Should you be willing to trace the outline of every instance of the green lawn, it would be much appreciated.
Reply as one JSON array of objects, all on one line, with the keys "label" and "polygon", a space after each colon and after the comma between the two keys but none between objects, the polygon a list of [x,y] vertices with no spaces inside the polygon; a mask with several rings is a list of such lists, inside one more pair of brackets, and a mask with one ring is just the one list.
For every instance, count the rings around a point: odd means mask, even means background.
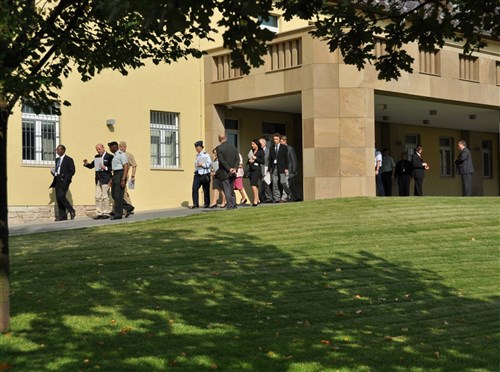
[{"label": "green lawn", "polygon": [[358,198],[329,200],[205,213],[194,216],[11,238],[11,300],[12,324],[10,332],[0,336],[0,370],[27,371],[63,370],[144,371],[173,370],[336,371],[499,371],[500,360],[500,198]]}]

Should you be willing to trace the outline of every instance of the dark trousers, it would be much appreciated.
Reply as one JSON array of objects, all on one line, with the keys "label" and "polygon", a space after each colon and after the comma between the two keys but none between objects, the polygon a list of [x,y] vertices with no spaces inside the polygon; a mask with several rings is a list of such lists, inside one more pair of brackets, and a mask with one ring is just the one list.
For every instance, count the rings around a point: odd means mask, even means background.
[{"label": "dark trousers", "polygon": [[222,181],[221,182],[222,186],[226,199],[226,208],[229,209],[236,209],[236,197],[234,191],[234,182],[235,178],[231,177],[227,179]]},{"label": "dark trousers", "polygon": [[470,173],[466,173],[468,174],[463,174],[461,175],[462,185],[462,196],[471,196],[472,186],[472,174]]},{"label": "dark trousers", "polygon": [[376,191],[378,196],[385,196],[384,187],[382,180],[382,173],[379,171],[378,175],[375,176],[376,184]]},{"label": "dark trousers", "polygon": [[272,197],[271,188],[263,179],[262,181],[259,188],[259,199],[263,202],[267,202],[272,201]]},{"label": "dark trousers", "polygon": [[414,196],[423,196],[423,178],[414,178]]},{"label": "dark trousers", "polygon": [[382,175],[382,179],[384,190],[385,197],[386,196],[392,196],[392,176],[393,172],[383,172]]},{"label": "dark trousers", "polygon": [[123,170],[114,170],[112,178],[112,194],[114,201],[114,206],[113,211],[116,218],[122,217],[124,208],[127,211],[132,211],[134,208],[129,204],[124,201],[124,195],[125,187],[121,187],[121,181],[123,177]]},{"label": "dark trousers", "polygon": [[208,178],[208,182],[202,182],[202,176],[197,173],[194,174],[192,189],[192,194],[193,206],[199,207],[199,188],[201,187],[203,188],[204,200],[204,206],[205,208],[210,206],[210,178]]},{"label": "dark trousers", "polygon": [[55,188],[56,198],[58,210],[58,219],[63,219],[61,220],[67,219],[67,212],[74,212],[74,209],[71,204],[66,197],[66,195],[69,189],[69,183],[63,182],[58,179],[56,181]]},{"label": "dark trousers", "polygon": [[289,196],[291,202],[292,201],[296,201],[301,200],[298,194],[295,179],[296,181],[296,174],[291,177],[289,175],[288,180],[288,186],[291,193]]},{"label": "dark trousers", "polygon": [[399,196],[409,196],[410,194],[410,182],[411,176],[409,175],[402,175],[398,176]]}]

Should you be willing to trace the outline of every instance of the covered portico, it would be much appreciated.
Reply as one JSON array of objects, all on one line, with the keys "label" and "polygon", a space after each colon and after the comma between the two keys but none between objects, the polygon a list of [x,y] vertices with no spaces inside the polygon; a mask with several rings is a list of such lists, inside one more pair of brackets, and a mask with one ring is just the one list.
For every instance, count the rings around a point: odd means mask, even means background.
[{"label": "covered portico", "polygon": [[[228,53],[222,49],[211,50],[205,60],[205,136],[210,148],[217,146],[217,135],[225,130],[224,124],[225,118],[234,115],[234,110],[246,110],[256,112],[292,114],[291,125],[300,127],[292,132],[300,134],[300,141],[294,141],[300,144],[303,169],[303,200],[356,196],[375,196],[374,169],[374,150],[376,142],[379,148],[388,147],[397,156],[406,149],[405,133],[417,133],[437,169],[430,174],[443,184],[428,194],[446,194],[448,179],[441,180],[439,171],[439,136],[468,140],[476,151],[477,163],[480,170],[481,154],[477,144],[482,142],[480,133],[487,133],[484,141],[491,141],[491,152],[498,155],[499,109],[495,102],[500,101],[499,88],[493,84],[477,84],[473,86],[459,79],[425,74],[405,74],[398,82],[381,82],[376,77],[376,71],[370,67],[362,71],[343,63],[338,52],[331,53],[326,44],[310,37],[306,29],[279,35],[270,46],[264,65],[245,76],[230,67]],[[491,194],[498,195],[498,156],[496,156],[492,177],[493,183],[485,194],[479,175],[475,181],[475,195]],[[457,54],[450,53],[443,55],[442,60],[450,59]],[[417,56],[419,48],[408,46]]]}]

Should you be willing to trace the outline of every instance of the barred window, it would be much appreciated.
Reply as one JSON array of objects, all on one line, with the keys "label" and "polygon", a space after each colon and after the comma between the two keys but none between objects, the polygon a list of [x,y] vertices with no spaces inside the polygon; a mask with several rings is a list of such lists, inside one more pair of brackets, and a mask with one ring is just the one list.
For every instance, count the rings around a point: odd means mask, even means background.
[{"label": "barred window", "polygon": [[154,168],[168,169],[179,168],[179,114],[177,113],[156,111],[150,111],[150,138],[151,160],[151,166]]},{"label": "barred window", "polygon": [[55,149],[59,142],[59,116],[54,114],[52,110],[48,113],[44,113],[36,114],[32,107],[24,103],[22,105],[22,158],[24,164],[44,164],[51,165],[55,158]]}]

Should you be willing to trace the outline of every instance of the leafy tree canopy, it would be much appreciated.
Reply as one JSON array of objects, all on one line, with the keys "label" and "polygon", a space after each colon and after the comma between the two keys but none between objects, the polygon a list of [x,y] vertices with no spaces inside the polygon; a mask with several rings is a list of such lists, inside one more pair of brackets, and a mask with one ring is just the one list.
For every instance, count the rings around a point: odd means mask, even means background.
[{"label": "leafy tree canopy", "polygon": [[[64,78],[75,68],[85,82],[105,68],[115,69],[126,75],[128,69],[141,67],[148,58],[155,63],[170,62],[189,56],[201,57],[202,53],[196,48],[195,38],[211,39],[217,32],[221,32],[225,46],[232,51],[233,64],[247,73],[251,67],[262,65],[262,57],[267,51],[265,43],[273,38],[272,32],[259,28],[259,19],[267,19],[273,8],[283,12],[286,20],[296,17],[312,21],[316,27],[311,34],[327,41],[332,51],[339,48],[347,63],[356,65],[360,70],[367,63],[373,63],[379,72],[379,79],[398,79],[401,71],[411,71],[412,58],[401,48],[405,43],[417,41],[424,50],[443,46],[446,39],[462,42],[466,53],[485,46],[485,34],[495,38],[499,37],[500,15],[498,0],[423,0],[417,1],[365,0],[339,1],[302,0],[157,0],[0,0],[0,102],[2,109],[10,111],[19,98],[31,98],[33,102],[41,103],[56,99]],[[383,35],[386,39],[387,53],[383,58],[373,59],[374,35]],[[214,21],[216,13],[222,15]]]}]

